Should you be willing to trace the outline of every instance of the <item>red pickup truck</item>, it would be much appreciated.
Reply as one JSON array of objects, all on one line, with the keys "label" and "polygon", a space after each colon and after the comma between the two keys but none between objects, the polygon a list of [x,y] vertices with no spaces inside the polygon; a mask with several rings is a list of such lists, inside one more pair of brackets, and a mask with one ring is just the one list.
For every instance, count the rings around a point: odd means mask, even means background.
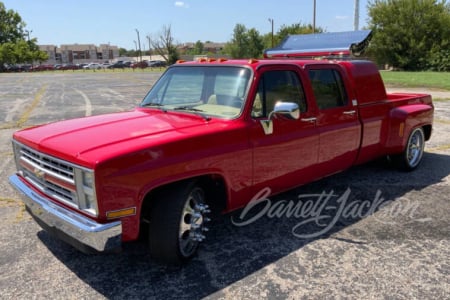
[{"label": "red pickup truck", "polygon": [[202,60],[195,62],[180,62],[168,68],[135,110],[63,121],[21,130],[14,134],[13,143],[17,172],[9,180],[22,195],[28,211],[42,227],[83,251],[104,251],[119,248],[122,242],[136,240],[143,231],[148,235],[150,252],[153,257],[170,262],[182,262],[193,256],[207,235],[207,224],[214,211],[227,212],[243,207],[265,187],[276,194],[380,157],[388,156],[403,169],[412,170],[419,166],[424,150],[424,144],[430,137],[432,130],[433,108],[431,96],[423,94],[387,94],[376,65],[367,61],[286,60],[246,60]]}]

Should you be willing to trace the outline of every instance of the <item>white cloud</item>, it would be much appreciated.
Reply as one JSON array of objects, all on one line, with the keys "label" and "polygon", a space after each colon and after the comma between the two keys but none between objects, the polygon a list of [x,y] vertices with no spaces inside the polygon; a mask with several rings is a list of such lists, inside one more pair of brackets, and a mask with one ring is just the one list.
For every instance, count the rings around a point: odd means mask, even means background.
[{"label": "white cloud", "polygon": [[174,4],[176,7],[189,8],[189,4],[186,3],[182,1],[176,1]]},{"label": "white cloud", "polygon": [[339,15],[335,17],[336,19],[341,20],[345,20],[349,18],[348,16],[339,16]]}]

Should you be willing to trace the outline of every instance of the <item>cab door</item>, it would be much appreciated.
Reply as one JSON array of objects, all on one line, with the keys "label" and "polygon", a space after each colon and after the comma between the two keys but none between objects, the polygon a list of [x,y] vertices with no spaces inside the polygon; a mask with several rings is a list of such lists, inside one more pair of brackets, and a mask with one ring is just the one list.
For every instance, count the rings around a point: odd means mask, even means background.
[{"label": "cab door", "polygon": [[[250,142],[253,149],[253,183],[255,195],[264,188],[270,188],[272,193],[279,192],[310,181],[314,179],[314,168],[318,159],[319,138],[315,123],[315,110],[307,101],[304,91],[301,69],[293,65],[288,66],[274,66],[261,68],[256,79],[258,88],[254,96],[250,132]],[[296,103],[300,109],[300,118],[292,120],[280,115],[272,116],[271,120],[272,132],[265,131],[263,123],[267,120],[277,101]]]},{"label": "cab door", "polygon": [[323,177],[340,171],[350,167],[355,162],[359,150],[361,134],[361,125],[359,119],[357,107],[353,106],[353,101],[349,100],[354,98],[352,92],[344,80],[344,71],[337,65],[312,65],[307,67],[307,72],[311,85],[316,106],[318,110],[316,124],[319,135],[319,144],[318,167]]}]

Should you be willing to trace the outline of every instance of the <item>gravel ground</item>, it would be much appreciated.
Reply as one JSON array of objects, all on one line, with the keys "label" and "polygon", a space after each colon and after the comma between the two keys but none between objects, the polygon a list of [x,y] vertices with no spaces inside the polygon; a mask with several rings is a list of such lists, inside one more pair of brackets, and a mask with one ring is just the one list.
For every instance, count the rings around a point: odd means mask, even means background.
[{"label": "gravel ground", "polygon": [[[179,268],[160,265],[150,259],[142,242],[128,243],[121,254],[84,255],[41,230],[26,212],[17,195],[6,180],[14,171],[10,141],[12,133],[19,128],[62,119],[125,110],[139,102],[160,74],[147,72],[125,73],[120,71],[115,73],[89,72],[84,73],[0,74],[0,166],[1,177],[0,186],[0,299],[199,299],[334,299],[339,298],[368,299],[450,299],[450,203],[450,100],[449,92],[388,88],[392,91],[431,92],[439,101],[435,102],[435,120],[433,136],[427,145],[422,165],[414,172],[404,173],[396,170],[384,160],[369,163],[288,192],[270,200],[272,210],[257,218],[262,206],[257,207],[245,219],[255,218],[251,225],[240,226],[242,211],[220,217],[213,222],[209,236],[196,257],[188,264]],[[281,209],[289,203],[296,205],[301,200],[305,209],[300,215],[290,215]],[[307,208],[307,203],[323,204],[319,219],[318,206]]]}]

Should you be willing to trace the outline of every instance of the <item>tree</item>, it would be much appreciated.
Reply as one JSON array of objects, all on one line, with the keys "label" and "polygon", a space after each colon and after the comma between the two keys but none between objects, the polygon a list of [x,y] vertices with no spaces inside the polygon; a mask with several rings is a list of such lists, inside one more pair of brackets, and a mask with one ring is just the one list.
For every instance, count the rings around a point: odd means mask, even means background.
[{"label": "tree", "polygon": [[19,14],[12,10],[7,10],[2,2],[0,2],[0,70],[3,70],[5,64],[29,63],[35,61],[43,61],[49,58],[46,53],[39,50],[36,39],[29,39],[28,32],[26,38],[24,29],[26,25],[22,20]]},{"label": "tree", "polygon": [[199,55],[203,54],[204,48],[204,44],[199,40],[195,43],[194,48],[193,54],[195,55]]},{"label": "tree", "polygon": [[160,33],[158,38],[152,40],[152,46],[159,55],[161,55],[168,64],[172,64],[176,62],[179,58],[179,56],[176,45],[174,43],[174,39],[172,35],[171,26],[169,25],[164,25]]},{"label": "tree", "polygon": [[18,13],[12,10],[7,10],[2,2],[0,2],[0,44],[2,44],[10,42],[14,43],[22,39],[23,39],[24,31],[25,24]]},{"label": "tree", "polygon": [[253,28],[249,30],[242,24],[237,24],[233,31],[233,36],[230,42],[225,45],[224,51],[232,57],[235,58],[256,58],[261,56],[264,48],[263,40],[258,31]]},{"label": "tree", "polygon": [[446,1],[426,0],[377,0],[369,2],[368,11],[370,19],[369,26],[373,31],[373,37],[369,50],[379,64],[388,64],[396,68],[408,70],[438,69],[445,70],[450,70],[450,63],[448,59],[450,52],[450,4],[446,4]]},{"label": "tree", "polygon": [[[279,45],[288,35],[305,34],[313,34],[313,28],[312,24],[294,23],[296,24],[289,25],[283,24],[280,28],[274,35],[274,46]],[[272,34],[267,32],[263,37],[264,48],[272,48]],[[325,31],[320,27],[316,27],[315,33],[321,33]]]},{"label": "tree", "polygon": [[233,31],[233,36],[230,42],[228,42],[225,46],[225,52],[229,54],[231,57],[236,58],[242,58],[246,57],[246,48],[248,44],[246,32],[247,30],[244,24],[236,24]]},{"label": "tree", "polygon": [[299,22],[291,25],[287,25],[283,24],[278,31],[277,30],[275,41],[276,41],[275,45],[280,43],[289,35],[308,34],[312,34],[313,32],[317,33],[321,33],[325,31],[320,27],[317,27],[314,32],[313,30],[313,26],[310,24],[303,24]]},{"label": "tree", "polygon": [[127,56],[128,50],[127,50],[124,48],[119,48],[119,56]]},{"label": "tree", "polygon": [[251,28],[251,29],[247,31],[247,38],[248,44],[247,49],[249,57],[256,58],[261,57],[262,53],[263,53],[264,47],[263,39],[257,30],[253,28]]}]

